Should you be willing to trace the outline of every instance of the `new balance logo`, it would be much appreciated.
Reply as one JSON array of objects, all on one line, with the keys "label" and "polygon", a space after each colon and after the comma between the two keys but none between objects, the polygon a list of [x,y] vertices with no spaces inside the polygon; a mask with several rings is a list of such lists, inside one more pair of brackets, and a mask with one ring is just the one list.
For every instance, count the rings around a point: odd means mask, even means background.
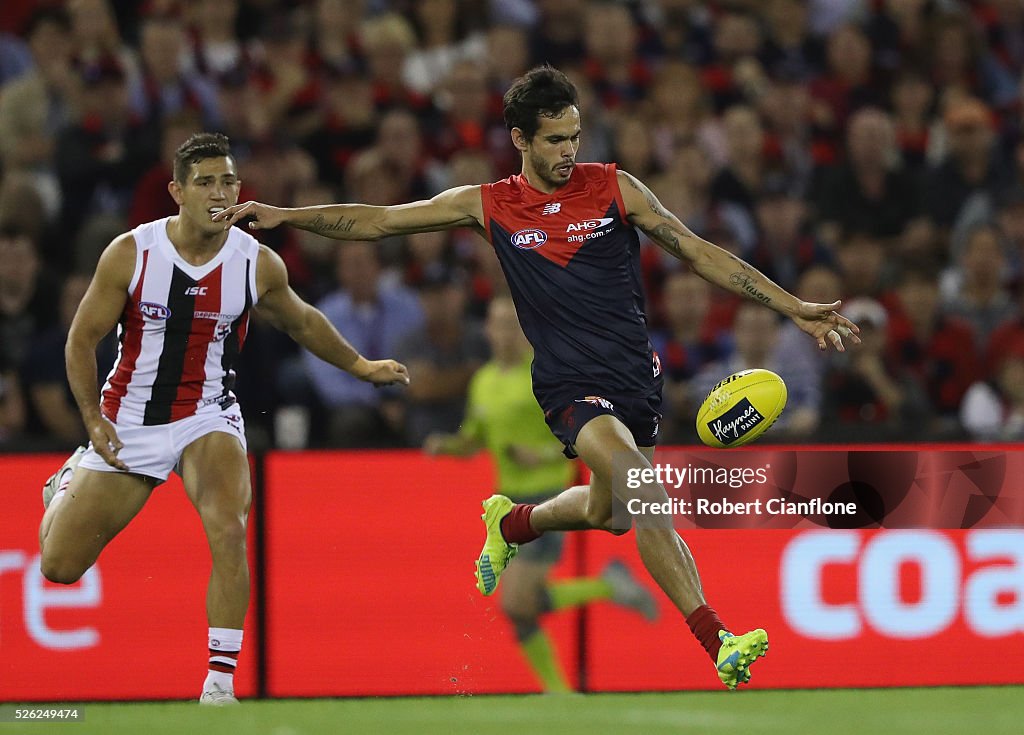
[{"label": "new balance logo", "polygon": [[558,213],[560,212],[561,204],[558,202],[553,202],[545,205],[542,210],[542,215],[546,215]]},{"label": "new balance logo", "polygon": [[202,296],[207,294],[208,286],[195,286],[185,289],[185,296]]}]

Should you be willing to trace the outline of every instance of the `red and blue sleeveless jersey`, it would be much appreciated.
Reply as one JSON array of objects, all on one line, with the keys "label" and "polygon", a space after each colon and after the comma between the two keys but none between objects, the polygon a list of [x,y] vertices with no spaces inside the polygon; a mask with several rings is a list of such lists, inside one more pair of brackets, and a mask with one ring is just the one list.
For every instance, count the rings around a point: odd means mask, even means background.
[{"label": "red and blue sleeveless jersey", "polygon": [[545,410],[553,410],[582,394],[646,397],[660,388],[660,370],[648,336],[640,267],[638,235],[628,222],[614,164],[578,164],[566,184],[549,195],[534,189],[521,174],[481,187],[486,230],[507,279],[522,327],[534,350],[533,380],[536,397]]}]

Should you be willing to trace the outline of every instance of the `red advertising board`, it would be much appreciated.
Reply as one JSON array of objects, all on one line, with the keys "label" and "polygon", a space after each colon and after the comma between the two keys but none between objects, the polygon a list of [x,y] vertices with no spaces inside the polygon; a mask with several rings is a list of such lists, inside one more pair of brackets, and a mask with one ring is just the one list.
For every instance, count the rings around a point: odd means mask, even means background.
[{"label": "red advertising board", "polygon": [[[481,542],[480,502],[493,492],[492,470],[487,459],[428,458],[417,452],[274,453],[267,458],[266,469],[269,694],[276,696],[435,694],[537,691],[537,686],[515,644],[514,634],[502,615],[496,598],[483,598],[476,589],[473,570]],[[549,632],[574,678],[576,616],[552,616]],[[572,560],[571,548],[563,559]]]},{"label": "red advertising board", "polygon": [[[961,531],[903,530],[885,531],[815,530],[793,531],[696,530],[683,532],[702,573],[705,595],[726,624],[739,631],[764,626],[770,637],[770,654],[756,665],[751,686],[760,688],[869,687],[1023,683],[1024,675],[1013,666],[993,666],[984,651],[1003,650],[1011,660],[1024,655],[1024,529]],[[718,688],[707,658],[660,592],[660,609],[668,615],[650,628],[636,623],[623,612],[600,605],[591,610],[587,641],[589,681],[593,690],[654,690]],[[623,554],[623,539],[590,535],[586,559],[596,569],[606,557]],[[639,570],[640,560],[631,552],[629,561]]]},{"label": "red advertising board", "polygon": [[[266,685],[271,696],[374,695],[521,692],[538,690],[496,598],[482,598],[474,587],[473,564],[481,543],[480,501],[492,492],[492,473],[486,458],[463,461],[398,451],[273,453],[265,459]],[[682,531],[700,567],[707,599],[733,629],[767,628],[772,650],[755,668],[754,688],[1022,683],[1024,676],[1013,665],[992,665],[993,650],[1003,662],[1024,657],[1024,528],[857,530],[804,528]],[[46,583],[38,576],[36,530],[41,513],[37,487],[61,458],[1,456],[0,473],[4,502],[0,520],[0,701],[195,697],[205,666],[204,593],[210,561],[198,520],[176,480],[157,490],[145,510],[102,555],[96,573],[70,588]],[[581,643],[576,613],[552,614],[546,624],[573,681],[582,656],[588,690],[720,689],[709,661],[663,594],[656,593],[662,616],[655,624],[605,603],[590,606]],[[632,534],[621,537],[594,532],[572,535],[556,575],[597,574],[609,559],[621,558],[646,580]],[[255,694],[256,612],[252,612],[236,685],[240,696]]]},{"label": "red advertising board", "polygon": [[[210,561],[202,527],[177,477],[156,489],[144,510],[105,550],[93,570],[73,586],[52,585],[39,575],[37,530],[42,513],[39,490],[46,477],[66,458],[53,455],[19,456],[0,456],[0,491],[4,496],[0,518],[0,701],[111,699],[198,698],[208,663],[205,600]],[[255,638],[251,612],[235,690],[243,696],[255,693]]]}]

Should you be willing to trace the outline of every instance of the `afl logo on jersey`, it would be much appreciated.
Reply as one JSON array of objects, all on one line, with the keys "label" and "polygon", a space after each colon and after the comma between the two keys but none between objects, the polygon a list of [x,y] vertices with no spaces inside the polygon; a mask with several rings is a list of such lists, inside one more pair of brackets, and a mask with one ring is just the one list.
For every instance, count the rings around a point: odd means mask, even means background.
[{"label": "afl logo on jersey", "polygon": [[143,316],[155,320],[167,320],[171,315],[171,311],[167,306],[151,302],[143,302],[139,304],[139,309]]},{"label": "afl logo on jersey", "polygon": [[512,235],[511,240],[512,244],[519,249],[530,250],[538,248],[545,244],[548,238],[547,233],[542,230],[536,229],[524,229],[516,232]]}]

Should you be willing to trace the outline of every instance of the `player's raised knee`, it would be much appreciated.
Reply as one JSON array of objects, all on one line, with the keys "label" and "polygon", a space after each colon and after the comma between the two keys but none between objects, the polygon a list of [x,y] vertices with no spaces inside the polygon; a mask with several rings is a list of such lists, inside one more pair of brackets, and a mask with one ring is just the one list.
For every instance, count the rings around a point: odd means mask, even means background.
[{"label": "player's raised knee", "polygon": [[50,582],[68,585],[73,584],[79,580],[88,568],[72,560],[44,554],[41,556],[40,569],[43,576]]}]

